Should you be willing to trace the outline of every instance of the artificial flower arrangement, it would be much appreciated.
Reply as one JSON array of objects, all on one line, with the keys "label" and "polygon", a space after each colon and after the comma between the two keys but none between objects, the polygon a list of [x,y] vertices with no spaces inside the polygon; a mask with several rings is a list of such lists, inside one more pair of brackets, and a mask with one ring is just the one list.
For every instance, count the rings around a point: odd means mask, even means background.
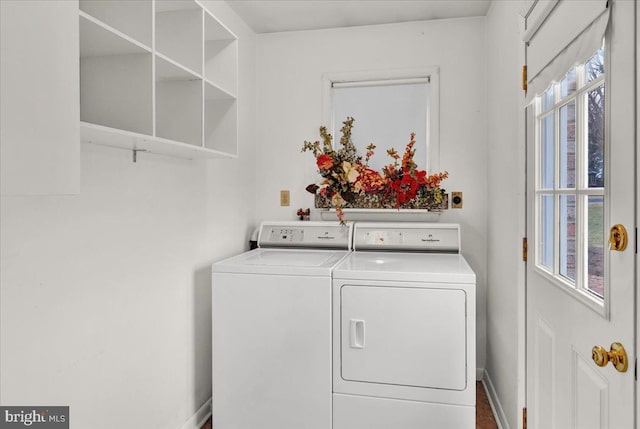
[{"label": "artificial flower arrangement", "polygon": [[439,184],[448,177],[448,172],[427,175],[426,170],[419,170],[413,159],[415,152],[415,133],[411,133],[411,138],[400,161],[400,155],[393,147],[386,152],[394,160],[379,172],[369,168],[369,161],[374,154],[375,145],[370,144],[364,157],[359,156],[351,138],[354,118],[348,117],[343,123],[339,149],[334,148],[331,135],[324,126],[320,127],[320,135],[323,141],[304,142],[302,152],[311,151],[315,157],[318,170],[323,179],[320,183],[307,186],[306,190],[316,195],[316,207],[327,208],[335,207],[339,221],[344,219],[343,208],[353,207],[364,208],[421,208],[440,210],[447,207],[448,203],[446,194]]}]

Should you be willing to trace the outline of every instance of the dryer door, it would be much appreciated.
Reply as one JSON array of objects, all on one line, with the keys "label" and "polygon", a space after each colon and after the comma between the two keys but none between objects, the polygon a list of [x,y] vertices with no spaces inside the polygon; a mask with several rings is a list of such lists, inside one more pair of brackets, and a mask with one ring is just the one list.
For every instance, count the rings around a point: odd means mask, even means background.
[{"label": "dryer door", "polygon": [[347,381],[461,391],[467,387],[467,354],[466,311],[467,297],[464,290],[455,288],[429,287],[376,286],[352,284],[345,284],[340,288],[341,378]]}]

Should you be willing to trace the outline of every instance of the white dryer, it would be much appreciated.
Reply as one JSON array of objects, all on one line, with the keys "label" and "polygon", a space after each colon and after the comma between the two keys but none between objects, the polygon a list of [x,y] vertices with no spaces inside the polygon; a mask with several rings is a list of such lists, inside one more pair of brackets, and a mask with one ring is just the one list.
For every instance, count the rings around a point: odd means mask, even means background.
[{"label": "white dryer", "polygon": [[460,225],[417,223],[355,223],[353,240],[354,250],[333,271],[333,429],[475,429],[475,274],[460,253]]},{"label": "white dryer", "polygon": [[259,248],[212,265],[213,426],[217,429],[329,429],[331,425],[331,363],[331,277],[333,267],[349,253],[352,235],[351,226],[344,226],[336,222],[263,222],[260,228]]}]

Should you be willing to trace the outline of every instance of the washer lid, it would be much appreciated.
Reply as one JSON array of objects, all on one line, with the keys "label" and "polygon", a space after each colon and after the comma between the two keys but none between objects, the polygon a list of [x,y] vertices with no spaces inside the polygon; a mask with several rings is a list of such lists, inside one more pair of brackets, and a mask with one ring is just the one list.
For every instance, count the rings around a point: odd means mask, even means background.
[{"label": "washer lid", "polygon": [[354,251],[340,264],[334,270],[333,277],[337,279],[349,279],[372,280],[427,282],[452,283],[475,283],[475,274],[462,255],[458,254],[443,254],[412,252],[413,253],[399,252],[362,252]]},{"label": "washer lid", "polygon": [[284,275],[316,275],[329,276],[333,267],[347,255],[349,251],[312,249],[256,249],[213,264],[212,272]]}]

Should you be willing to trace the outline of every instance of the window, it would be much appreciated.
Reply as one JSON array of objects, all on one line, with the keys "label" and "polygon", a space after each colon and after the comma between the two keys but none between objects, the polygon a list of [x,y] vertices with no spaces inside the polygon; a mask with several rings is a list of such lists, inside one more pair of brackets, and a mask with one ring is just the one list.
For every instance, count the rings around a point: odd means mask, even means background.
[{"label": "window", "polygon": [[604,47],[587,61],[569,70],[560,82],[553,82],[536,101],[536,215],[536,266],[563,287],[570,288],[602,304],[605,296],[604,278],[605,151],[605,74]]},{"label": "window", "polygon": [[387,71],[334,73],[326,75],[323,97],[325,114],[324,121],[333,137],[339,136],[342,123],[349,116],[354,117],[353,141],[359,153],[364,154],[368,145],[372,143],[376,146],[376,155],[371,160],[370,167],[379,170],[392,161],[386,154],[387,149],[394,148],[401,152],[410,140],[410,133],[415,132],[415,160],[419,167],[428,171],[437,171],[439,167],[439,139],[438,96],[439,72],[437,68],[425,69],[391,70]]},{"label": "window", "polygon": [[380,170],[392,160],[386,156],[386,151],[392,147],[401,152],[410,140],[410,133],[415,131],[416,149],[414,159],[421,168],[427,168],[427,127],[428,79],[417,80],[390,82],[355,82],[334,83],[333,88],[333,126],[332,135],[338,136],[344,120],[349,116],[354,117],[353,140],[360,153],[366,153],[366,146],[372,143],[376,145],[378,155],[370,160],[371,169]]}]

